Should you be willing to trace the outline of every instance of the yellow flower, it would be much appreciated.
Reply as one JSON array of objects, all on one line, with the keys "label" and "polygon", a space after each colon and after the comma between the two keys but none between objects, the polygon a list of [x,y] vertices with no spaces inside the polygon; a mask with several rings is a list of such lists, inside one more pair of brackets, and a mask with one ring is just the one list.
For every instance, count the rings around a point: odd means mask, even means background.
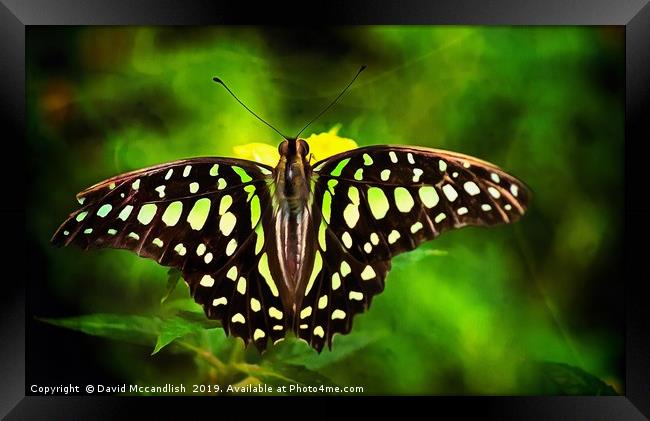
[{"label": "yellow flower", "polygon": [[278,148],[267,144],[255,142],[233,147],[233,150],[235,157],[249,160],[275,167],[277,165],[279,158]]},{"label": "yellow flower", "polygon": [[[339,124],[328,131],[318,134],[313,134],[305,139],[308,143],[310,147],[310,153],[313,155],[312,164],[318,161],[342,152],[354,149],[358,147],[357,143],[353,139],[341,137],[337,134],[341,126]],[[277,147],[262,143],[250,143],[243,145],[233,147],[234,155],[239,158],[246,159],[271,166],[276,166],[279,160],[279,155]]]}]

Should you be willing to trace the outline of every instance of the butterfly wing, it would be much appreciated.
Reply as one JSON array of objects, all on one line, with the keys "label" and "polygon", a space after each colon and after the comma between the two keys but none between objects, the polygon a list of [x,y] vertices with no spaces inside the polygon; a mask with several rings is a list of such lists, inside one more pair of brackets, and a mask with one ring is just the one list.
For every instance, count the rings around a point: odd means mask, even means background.
[{"label": "butterfly wing", "polygon": [[178,161],[124,174],[98,183],[77,195],[81,208],[71,214],[55,233],[51,242],[63,246],[74,244],[85,249],[105,247],[127,249],[164,265],[180,269],[196,301],[203,306],[207,317],[220,320],[226,331],[243,338],[246,343],[253,341],[259,349],[264,349],[269,338],[276,340],[284,336],[286,328],[277,289],[262,258],[266,227],[271,226],[272,210],[272,168],[248,161],[223,158],[196,158]]},{"label": "butterfly wing", "polygon": [[389,146],[371,146],[343,153],[316,163],[313,172],[313,196],[312,217],[318,238],[315,267],[302,304],[298,334],[320,351],[326,342],[331,346],[332,334],[349,332],[354,315],[367,309],[373,297],[383,290],[386,276],[391,266],[391,258],[400,253],[408,251],[448,230],[469,225],[488,226],[512,222],[521,217],[526,210],[530,194],[524,184],[492,164],[472,157],[447,151],[413,147]]}]

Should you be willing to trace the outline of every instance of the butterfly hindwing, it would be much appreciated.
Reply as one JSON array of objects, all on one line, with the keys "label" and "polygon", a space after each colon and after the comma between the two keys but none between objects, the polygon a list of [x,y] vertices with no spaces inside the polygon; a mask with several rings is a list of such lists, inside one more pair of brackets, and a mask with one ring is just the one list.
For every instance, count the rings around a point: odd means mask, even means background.
[{"label": "butterfly hindwing", "polygon": [[261,272],[259,263],[264,245],[264,225],[268,226],[271,212],[270,168],[247,161],[223,158],[197,158],[173,162],[124,174],[99,183],[80,193],[77,197],[82,207],[70,215],[53,236],[52,243],[59,245],[74,244],[86,249],[107,247],[127,249],[166,266],[177,267],[182,271],[196,301],[203,305],[208,317],[221,320],[226,331],[243,338],[245,342],[254,341],[258,347],[265,348],[267,338],[276,339],[284,335],[285,326],[282,320],[269,320],[268,307],[282,308],[279,298]]},{"label": "butterfly hindwing", "polygon": [[[493,165],[475,158],[451,152],[422,148],[391,146],[373,146],[346,152],[316,163],[314,167],[312,217],[319,236],[319,255],[323,265],[315,279],[313,289],[304,297],[302,310],[312,314],[301,321],[304,328],[299,330],[299,335],[319,350],[326,340],[330,345],[333,333],[346,333],[351,329],[352,316],[367,309],[373,297],[383,290],[385,278],[390,268],[390,259],[400,253],[408,251],[448,230],[468,225],[492,225],[516,221],[525,211],[529,195],[528,190],[522,183]],[[324,304],[322,309],[317,308],[319,300]]]},{"label": "butterfly hindwing", "polygon": [[[347,249],[343,241],[328,226],[333,223],[330,218],[336,213],[328,214],[321,211],[318,201],[314,201],[311,214],[314,225],[318,230],[318,239],[315,252],[316,256],[313,270],[306,289],[296,323],[298,336],[306,341],[319,352],[326,343],[331,347],[333,335],[337,333],[345,334],[351,330],[353,316],[369,308],[373,296],[383,291],[385,277],[390,267],[390,260],[377,259],[371,262],[361,260]],[[323,189],[328,189],[327,184],[315,183],[314,198],[324,195]]]}]

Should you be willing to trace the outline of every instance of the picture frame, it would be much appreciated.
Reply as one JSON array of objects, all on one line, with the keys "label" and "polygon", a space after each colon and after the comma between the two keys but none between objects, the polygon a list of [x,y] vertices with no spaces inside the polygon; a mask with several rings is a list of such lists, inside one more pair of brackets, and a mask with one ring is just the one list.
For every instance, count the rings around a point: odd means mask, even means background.
[{"label": "picture frame", "polygon": [[[644,201],[644,183],[647,179],[642,161],[650,125],[647,116],[650,100],[650,7],[647,0],[615,2],[581,0],[570,2],[555,0],[543,2],[518,1],[483,2],[476,0],[429,2],[416,1],[344,2],[301,8],[268,4],[254,7],[236,2],[169,1],[132,1],[68,0],[53,2],[45,0],[2,0],[0,5],[1,37],[4,64],[0,68],[0,81],[3,87],[2,118],[11,135],[5,138],[14,152],[5,156],[19,155],[25,142],[25,32],[28,27],[42,25],[190,25],[257,24],[288,25],[297,23],[325,25],[360,24],[495,25],[620,25],[625,27],[626,67],[625,214],[625,261],[619,280],[626,296],[626,357],[625,396],[465,397],[423,397],[414,403],[435,406],[437,412],[450,411],[459,415],[479,414],[483,417],[502,419],[643,419],[650,415],[650,312],[643,291],[650,274],[645,263],[643,241],[650,234],[646,219],[650,214],[650,208]],[[116,403],[122,398],[105,396],[45,397],[25,396],[25,293],[30,257],[28,247],[20,246],[8,249],[5,260],[9,272],[5,277],[9,286],[3,298],[0,370],[4,380],[0,385],[0,413],[11,419],[45,417],[49,414],[65,414],[65,418],[121,417],[132,411],[133,399],[121,408]],[[19,183],[6,183],[5,200],[2,207],[3,216],[23,222],[7,225],[13,242],[21,244],[23,226],[27,223],[22,205],[26,201]],[[249,398],[219,397],[219,403],[225,402],[263,414],[265,409],[247,404]],[[164,411],[177,401],[158,398],[147,403],[147,410]],[[304,404],[327,408],[324,398],[301,398]],[[11,166],[4,166],[4,180],[16,180],[15,173]],[[208,398],[201,401],[214,413],[217,404]],[[390,404],[390,400],[374,399],[367,401],[377,405]]]}]

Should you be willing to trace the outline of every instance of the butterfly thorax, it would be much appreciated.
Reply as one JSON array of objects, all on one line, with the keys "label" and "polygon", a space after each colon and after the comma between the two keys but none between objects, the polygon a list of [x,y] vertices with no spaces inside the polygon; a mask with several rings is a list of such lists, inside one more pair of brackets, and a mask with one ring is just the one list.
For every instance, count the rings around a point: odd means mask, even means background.
[{"label": "butterfly thorax", "polygon": [[276,207],[274,215],[277,256],[282,273],[283,284],[281,288],[285,309],[294,313],[299,306],[306,282],[313,264],[313,247],[308,247],[313,241],[313,234],[310,229],[310,213],[308,207],[310,194],[309,187],[309,179],[311,171],[307,158],[308,148],[303,140],[287,139],[279,147],[280,159],[275,171],[275,179],[276,183],[275,198]]}]

